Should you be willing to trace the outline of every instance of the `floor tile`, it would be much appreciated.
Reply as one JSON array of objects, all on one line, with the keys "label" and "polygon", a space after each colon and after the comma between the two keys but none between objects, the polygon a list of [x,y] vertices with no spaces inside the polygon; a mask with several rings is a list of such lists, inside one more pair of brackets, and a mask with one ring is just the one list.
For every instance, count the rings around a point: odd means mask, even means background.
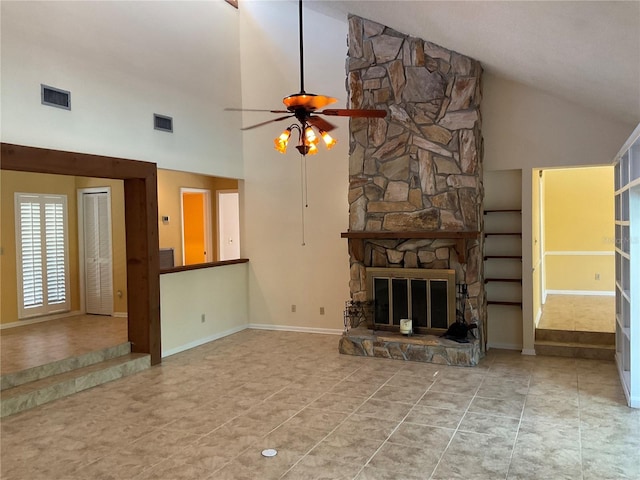
[{"label": "floor tile", "polygon": [[361,467],[357,465],[347,463],[337,459],[328,459],[310,454],[304,457],[300,462],[295,465],[281,478],[284,480],[350,480],[356,476]]},{"label": "floor tile", "polygon": [[469,405],[473,397],[470,395],[461,395],[442,392],[428,391],[418,403],[418,405],[438,408],[449,409],[459,411],[464,411]]},{"label": "floor tile", "polygon": [[237,457],[222,467],[218,469],[209,477],[200,477],[215,480],[238,480],[236,479],[251,480],[257,479],[264,480],[275,480],[280,478],[284,474],[297,462],[303,457],[301,455],[290,451],[280,451],[273,457],[264,457],[259,449],[249,448]]},{"label": "floor tile", "polygon": [[289,425],[299,428],[309,428],[322,431],[328,433],[347,418],[347,414],[308,407],[302,410],[285,422]]},{"label": "floor tile", "polygon": [[416,387],[402,387],[389,385],[385,385],[376,391],[372,398],[378,400],[398,402],[412,404],[416,403],[422,396],[425,393],[426,389],[420,386]]},{"label": "floor tile", "polygon": [[443,452],[455,431],[455,430],[408,423],[401,423],[387,441],[394,444],[423,448],[436,452],[438,451]]},{"label": "floor tile", "polygon": [[508,439],[514,440],[519,426],[519,419],[471,412],[467,412],[459,425],[458,430],[462,432],[469,432],[504,437]]},{"label": "floor tile", "polygon": [[410,404],[386,401],[373,398],[365,402],[354,412],[359,415],[384,419],[392,421],[400,421],[404,418],[411,408]]},{"label": "floor tile", "polygon": [[[344,356],[337,353],[336,336],[248,330],[166,358],[160,366],[1,420],[0,425],[0,464],[2,480],[91,480],[202,478],[208,480],[243,479],[373,479],[377,480],[545,478],[638,479],[638,463],[629,452],[640,451],[640,410],[628,409],[613,362],[545,357],[524,357],[518,352],[491,350],[476,368],[464,369],[439,365]],[[279,447],[278,456],[268,459],[259,454],[265,447]],[[464,381],[463,394],[452,389]]]},{"label": "floor tile", "polygon": [[426,477],[434,471],[441,453],[441,451],[432,451],[415,447],[390,443],[385,443],[370,461],[369,465],[374,468],[384,469],[395,472],[400,479],[404,474],[417,476],[422,475]]},{"label": "floor tile", "polygon": [[480,397],[476,396],[471,403],[469,407],[469,411],[479,413],[502,416],[506,416],[518,419],[520,418],[524,407],[525,398],[500,399]]},{"label": "floor tile", "polygon": [[437,408],[419,405],[415,405],[410,412],[405,421],[411,423],[454,429],[456,429],[464,414],[464,410],[450,410],[441,408]]},{"label": "floor tile", "polygon": [[353,414],[337,427],[334,432],[339,434],[348,435],[356,441],[359,439],[368,440],[385,440],[395,430],[399,423],[398,421]]},{"label": "floor tile", "polygon": [[[583,449],[583,468],[584,480],[637,480],[640,476],[640,464],[637,453],[640,449],[636,448],[620,450],[616,452],[604,451],[598,448],[592,449]],[[636,452],[635,456],[632,452]]]},{"label": "floor tile", "polygon": [[542,311],[542,316],[538,324],[538,328],[578,331],[609,332],[615,332],[615,297],[611,296],[548,295]]},{"label": "floor tile", "polygon": [[[385,470],[377,468],[374,468],[370,466],[366,466],[359,474],[354,480],[398,480],[398,473],[393,471]],[[401,478],[404,480],[423,480],[428,477],[421,475],[411,475],[403,473]]]},{"label": "floor tile", "polygon": [[383,440],[370,439],[358,439],[355,443],[353,437],[340,433],[333,433],[328,436],[313,448],[310,453],[315,456],[322,457],[329,459],[338,459],[353,464],[364,465],[372,457],[383,442]]}]

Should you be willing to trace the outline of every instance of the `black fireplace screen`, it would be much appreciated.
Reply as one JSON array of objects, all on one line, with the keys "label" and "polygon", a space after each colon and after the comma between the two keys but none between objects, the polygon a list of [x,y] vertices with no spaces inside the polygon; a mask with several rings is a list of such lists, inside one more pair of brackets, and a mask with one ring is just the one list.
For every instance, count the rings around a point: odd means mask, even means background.
[{"label": "black fireplace screen", "polygon": [[408,318],[412,319],[414,327],[446,329],[449,324],[450,312],[448,280],[431,279],[373,277],[374,323],[381,325],[400,325],[400,319]]}]

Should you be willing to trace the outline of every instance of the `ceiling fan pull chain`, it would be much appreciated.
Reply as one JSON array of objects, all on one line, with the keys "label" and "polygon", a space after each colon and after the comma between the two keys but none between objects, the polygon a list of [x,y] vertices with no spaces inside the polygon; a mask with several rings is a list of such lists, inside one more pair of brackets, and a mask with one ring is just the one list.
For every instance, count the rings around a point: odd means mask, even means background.
[{"label": "ceiling fan pull chain", "polygon": [[305,169],[306,161],[306,156],[301,154],[301,236],[302,241],[301,245],[306,247],[305,238],[305,219],[306,187],[305,183],[306,177],[306,167]]},{"label": "ceiling fan pull chain", "polygon": [[304,166],[304,204],[305,208],[308,208],[308,183],[307,162],[307,156],[305,155],[303,156]]}]

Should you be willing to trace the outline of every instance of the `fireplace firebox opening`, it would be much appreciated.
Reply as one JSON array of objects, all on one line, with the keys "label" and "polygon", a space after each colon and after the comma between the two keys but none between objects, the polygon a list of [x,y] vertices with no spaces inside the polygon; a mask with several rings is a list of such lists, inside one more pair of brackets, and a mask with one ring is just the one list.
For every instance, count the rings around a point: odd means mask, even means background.
[{"label": "fireplace firebox opening", "polygon": [[456,306],[456,294],[455,273],[454,269],[417,269],[367,268],[367,297],[373,303],[372,322],[372,329],[399,331],[400,319],[412,319],[413,332],[421,334],[443,334],[451,324],[455,322]]}]

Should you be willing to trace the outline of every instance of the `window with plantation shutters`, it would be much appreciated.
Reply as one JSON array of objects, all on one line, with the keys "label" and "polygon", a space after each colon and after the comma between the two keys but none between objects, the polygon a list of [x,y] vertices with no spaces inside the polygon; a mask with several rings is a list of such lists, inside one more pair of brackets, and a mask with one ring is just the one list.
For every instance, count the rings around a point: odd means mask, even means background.
[{"label": "window with plantation shutters", "polygon": [[65,311],[70,309],[68,271],[67,200],[65,195],[15,193],[18,296],[18,317],[23,318]]}]

